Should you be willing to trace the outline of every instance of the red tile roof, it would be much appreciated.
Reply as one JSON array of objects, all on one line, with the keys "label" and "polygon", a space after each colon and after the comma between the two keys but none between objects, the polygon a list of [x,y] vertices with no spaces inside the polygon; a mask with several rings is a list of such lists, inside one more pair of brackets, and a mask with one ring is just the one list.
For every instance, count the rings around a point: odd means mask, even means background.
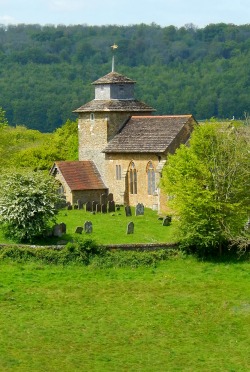
[{"label": "red tile roof", "polygon": [[51,171],[52,174],[55,174],[55,172],[60,172],[71,190],[71,191],[82,190],[107,189],[103,182],[99,173],[93,161],[56,161]]}]

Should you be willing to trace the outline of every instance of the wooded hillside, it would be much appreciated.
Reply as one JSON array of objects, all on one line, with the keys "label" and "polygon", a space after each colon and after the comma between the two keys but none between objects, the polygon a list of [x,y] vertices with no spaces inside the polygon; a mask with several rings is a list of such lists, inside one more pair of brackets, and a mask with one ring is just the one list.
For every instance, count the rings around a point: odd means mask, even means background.
[{"label": "wooded hillside", "polygon": [[67,120],[76,118],[72,111],[95,96],[91,82],[111,71],[112,52],[110,46],[115,42],[119,47],[116,52],[116,71],[124,74],[137,81],[136,90],[136,97],[157,109],[157,114],[183,114],[192,113],[198,120],[212,117],[223,118],[242,118],[245,112],[250,112],[250,25],[237,26],[230,24],[212,24],[200,30],[191,25],[179,28],[173,26],[163,27],[154,24],[150,25],[141,24],[129,26],[89,26],[85,25],[67,26],[46,26],[34,25],[0,26],[0,105],[6,112],[7,119],[11,125],[23,125],[44,132],[51,132]]}]

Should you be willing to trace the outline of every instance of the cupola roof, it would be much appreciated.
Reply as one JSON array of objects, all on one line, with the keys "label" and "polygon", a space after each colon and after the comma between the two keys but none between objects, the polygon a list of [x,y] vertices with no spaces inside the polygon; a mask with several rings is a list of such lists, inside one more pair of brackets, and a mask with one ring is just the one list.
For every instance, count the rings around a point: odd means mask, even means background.
[{"label": "cupola roof", "polygon": [[106,75],[100,78],[92,83],[93,85],[112,84],[133,84],[137,82],[123,75],[116,72],[111,72]]}]

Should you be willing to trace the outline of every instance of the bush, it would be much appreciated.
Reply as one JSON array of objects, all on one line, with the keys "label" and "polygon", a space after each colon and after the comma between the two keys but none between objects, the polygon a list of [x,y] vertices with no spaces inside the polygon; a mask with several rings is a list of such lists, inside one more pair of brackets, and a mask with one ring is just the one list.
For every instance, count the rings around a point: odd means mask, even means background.
[{"label": "bush", "polygon": [[127,267],[137,268],[142,266],[151,267],[155,267],[160,261],[164,261],[171,257],[177,257],[182,253],[177,250],[172,250],[148,251],[143,252],[139,251],[115,251],[113,252],[99,246],[92,239],[84,240],[80,240],[70,243],[69,243],[62,249],[42,248],[37,247],[37,248],[18,246],[4,247],[0,248],[0,260],[9,260],[19,262],[41,262],[45,264],[63,264],[61,265],[73,264],[90,265],[96,268]]}]

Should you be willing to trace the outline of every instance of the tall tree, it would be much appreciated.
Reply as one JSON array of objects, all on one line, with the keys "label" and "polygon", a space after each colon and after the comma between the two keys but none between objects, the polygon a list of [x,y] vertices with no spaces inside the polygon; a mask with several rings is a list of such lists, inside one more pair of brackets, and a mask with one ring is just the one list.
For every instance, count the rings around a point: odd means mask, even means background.
[{"label": "tall tree", "polygon": [[173,155],[168,158],[163,174],[163,186],[168,195],[172,196],[170,203],[179,219],[179,231],[183,245],[190,246],[206,251],[218,249],[221,251],[223,244],[244,234],[244,226],[250,212],[250,163],[249,159],[250,147],[249,128],[230,124],[206,123],[195,128],[191,138],[189,147],[183,146]]}]

